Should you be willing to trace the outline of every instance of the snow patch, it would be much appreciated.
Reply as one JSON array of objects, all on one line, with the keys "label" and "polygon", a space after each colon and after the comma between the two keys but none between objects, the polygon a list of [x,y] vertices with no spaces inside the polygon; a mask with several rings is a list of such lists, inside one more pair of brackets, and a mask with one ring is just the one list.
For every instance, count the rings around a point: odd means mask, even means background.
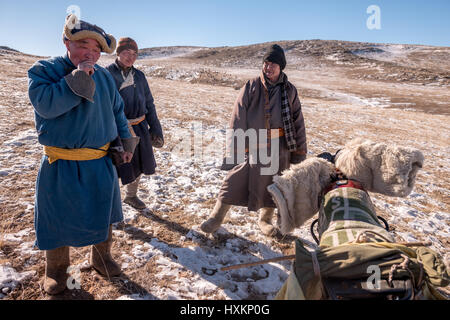
[{"label": "snow patch", "polygon": [[0,289],[3,290],[4,288],[8,288],[12,290],[22,282],[28,279],[36,274],[36,271],[32,271],[18,272],[13,268],[9,266],[5,265],[0,265]]}]

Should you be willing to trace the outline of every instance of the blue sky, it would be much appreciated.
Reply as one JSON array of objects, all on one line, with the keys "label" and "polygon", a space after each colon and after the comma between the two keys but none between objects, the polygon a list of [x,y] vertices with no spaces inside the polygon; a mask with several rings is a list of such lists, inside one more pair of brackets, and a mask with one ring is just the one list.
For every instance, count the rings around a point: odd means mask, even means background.
[{"label": "blue sky", "polygon": [[[234,46],[280,40],[326,39],[388,43],[419,44],[450,46],[450,0],[431,0],[427,1],[411,0],[318,0],[314,1],[292,0],[279,1],[253,0],[166,0],[159,1],[105,0],[46,0],[38,1],[18,0],[14,1],[0,0],[0,45],[5,45],[27,53],[52,56],[63,54],[65,50],[61,40],[62,29],[68,6],[77,5],[81,10],[81,19],[97,24],[116,37],[129,36],[135,39],[140,47],[179,45],[216,46]],[[370,15],[365,12],[370,5],[378,5],[381,11],[381,30],[369,30],[365,24]]]}]

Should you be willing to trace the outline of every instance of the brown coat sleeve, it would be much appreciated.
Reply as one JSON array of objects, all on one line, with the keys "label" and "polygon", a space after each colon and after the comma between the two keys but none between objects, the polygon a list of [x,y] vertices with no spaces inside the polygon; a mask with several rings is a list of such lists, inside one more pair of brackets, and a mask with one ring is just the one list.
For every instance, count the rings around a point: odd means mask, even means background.
[{"label": "brown coat sleeve", "polygon": [[235,130],[240,129],[247,130],[247,112],[249,103],[250,81],[248,81],[245,86],[242,87],[239,93],[238,97],[235,102],[230,122],[230,128]]},{"label": "brown coat sleeve", "polygon": [[297,150],[295,153],[303,155],[307,155],[307,145],[304,119],[301,107],[301,104],[298,95],[297,89],[293,86],[292,86],[294,97],[292,104],[292,108],[294,127],[295,127],[296,135]]},{"label": "brown coat sleeve", "polygon": [[[242,87],[236,100],[234,106],[229,124],[229,127],[227,131],[226,144],[226,155],[223,162],[222,166],[222,170],[229,170],[235,166],[238,162],[236,158],[237,152],[237,143],[234,143],[234,148],[232,148],[233,142],[233,134],[236,129],[241,129],[245,132],[248,128],[247,127],[247,114],[249,103],[250,81],[248,81],[245,86]],[[233,153],[234,157],[231,157]]]}]

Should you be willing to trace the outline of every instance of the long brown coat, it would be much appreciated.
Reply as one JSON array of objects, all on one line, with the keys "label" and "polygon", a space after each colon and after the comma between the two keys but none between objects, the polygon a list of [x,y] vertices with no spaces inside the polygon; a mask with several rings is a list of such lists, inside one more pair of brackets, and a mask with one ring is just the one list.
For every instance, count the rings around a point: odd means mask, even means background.
[{"label": "long brown coat", "polygon": [[[307,150],[304,120],[298,95],[297,90],[287,79],[283,72],[276,85],[268,85],[263,74],[258,77],[248,81],[241,90],[234,106],[229,128],[246,130],[252,128],[257,130],[262,129],[274,129],[283,128],[281,112],[281,101],[282,89],[280,84],[287,80],[287,89],[291,111],[291,116],[295,128],[297,148],[296,153],[306,155]],[[227,204],[247,207],[252,212],[264,207],[276,207],[266,187],[272,183],[273,175],[260,175],[260,169],[271,165],[262,165],[259,160],[253,165],[250,160],[247,152],[244,162],[236,165],[228,174],[219,193],[218,199]],[[277,175],[289,167],[291,162],[291,153],[288,149],[285,137],[279,137],[279,169]],[[271,110],[267,122],[265,115],[267,109]],[[267,141],[258,141],[258,145],[268,145]]]}]

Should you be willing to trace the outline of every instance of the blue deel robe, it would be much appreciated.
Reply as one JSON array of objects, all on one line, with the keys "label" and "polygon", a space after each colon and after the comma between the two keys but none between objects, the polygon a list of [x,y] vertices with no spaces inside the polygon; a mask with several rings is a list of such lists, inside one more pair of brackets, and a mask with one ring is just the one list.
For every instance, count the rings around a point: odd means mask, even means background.
[{"label": "blue deel robe", "polygon": [[[41,161],[41,166],[36,180],[35,216],[36,246],[42,250],[49,250],[64,246],[79,247],[104,242],[107,238],[110,224],[123,220],[120,192],[116,170],[108,156],[95,160],[80,161],[58,160],[50,165],[45,154]],[[116,84],[107,70],[95,64],[95,72],[92,77],[96,85],[94,104],[75,94],[69,87],[64,77],[76,68],[67,56],[37,61],[28,71],[29,83],[29,98],[34,107],[36,127],[40,144],[64,148],[99,148],[112,141],[118,136],[125,138],[131,137],[124,112],[124,103],[116,88]]]}]

